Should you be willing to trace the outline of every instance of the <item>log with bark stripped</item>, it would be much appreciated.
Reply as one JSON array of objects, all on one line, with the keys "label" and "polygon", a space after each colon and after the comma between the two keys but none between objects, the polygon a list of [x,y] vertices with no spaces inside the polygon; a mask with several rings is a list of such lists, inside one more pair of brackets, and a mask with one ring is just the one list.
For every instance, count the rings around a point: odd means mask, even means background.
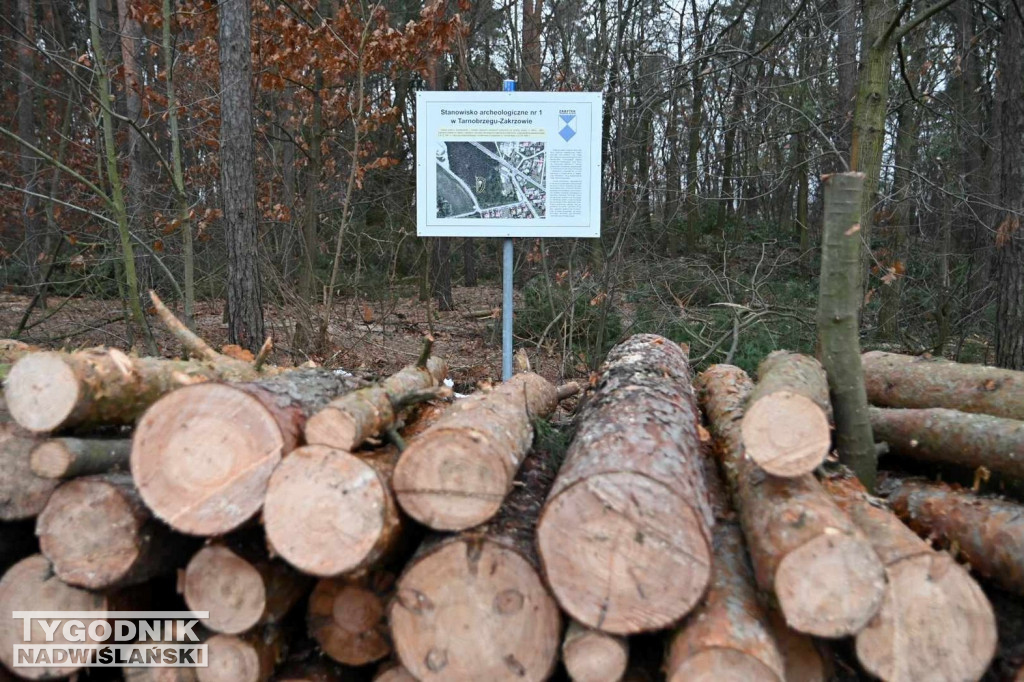
[{"label": "log with bark stripped", "polygon": [[160,398],[176,388],[200,381],[220,380],[245,381],[256,379],[258,374],[250,364],[224,356],[215,361],[205,360],[183,361],[149,357],[132,357],[116,349],[92,349],[73,353],[43,352],[26,355],[13,365],[5,383],[7,408],[18,423],[31,431],[42,433],[77,427],[84,428],[99,426],[130,424]]},{"label": "log with bark stripped", "polygon": [[629,646],[626,638],[613,635],[589,628],[573,620],[567,629],[562,646],[562,659],[568,673],[573,682],[618,682],[624,674],[629,660]]},{"label": "log with bark stripped", "polygon": [[403,410],[416,402],[421,402],[428,391],[441,385],[447,374],[447,364],[440,358],[430,357],[423,367],[411,364],[378,384],[353,391],[332,401],[320,411],[310,417],[305,426],[305,441],[309,444],[319,444],[346,451],[353,451],[367,440],[394,427]]},{"label": "log with bark stripped", "polygon": [[812,472],[824,459],[831,445],[830,419],[832,415],[826,374],[820,363],[812,357],[786,351],[774,351],[761,362],[758,371],[759,381],[751,393],[742,421],[741,433],[747,455],[768,473],[778,476],[791,477]]},{"label": "log with bark stripped", "polygon": [[611,350],[593,394],[579,415],[579,426],[538,525],[537,541],[546,576],[562,608],[584,625],[620,635],[664,628],[680,619],[696,605],[707,588],[711,570],[710,529],[712,522],[701,466],[697,408],[694,402],[687,359],[680,347],[662,336],[637,334]]},{"label": "log with bark stripped", "polygon": [[876,440],[888,443],[890,453],[926,461],[946,463],[973,468],[984,466],[989,470],[1024,478],[1024,421],[938,408],[924,409],[893,409],[872,407],[868,410]]},{"label": "log with bark stripped", "polygon": [[391,573],[375,571],[355,577],[321,579],[309,598],[307,621],[309,633],[319,644],[322,651],[333,660],[351,666],[361,666],[384,659],[391,654],[392,644],[386,621],[386,607],[394,591],[395,576]]},{"label": "log with bark stripped", "polygon": [[877,351],[863,353],[862,360],[868,397],[872,404],[883,407],[906,408],[944,408],[973,413],[980,413],[1012,419],[1024,420],[1024,372],[971,364],[962,364],[928,356],[910,356]]},{"label": "log with bark stripped", "polygon": [[864,628],[880,607],[885,591],[884,567],[864,535],[835,504],[812,475],[784,479],[768,475],[744,455],[740,426],[743,403],[753,387],[744,370],[728,365],[715,365],[698,377],[698,395],[714,437],[714,452],[720,461],[736,503],[759,587],[775,594],[788,624],[798,631],[822,637],[836,638],[855,634]]},{"label": "log with bark stripped", "polygon": [[549,415],[557,406],[557,391],[553,385],[537,374],[522,373],[488,392],[476,394],[460,401],[437,423],[421,435],[405,450],[394,471],[393,484],[400,506],[414,519],[436,530],[462,530],[485,522],[496,513],[510,489],[518,468],[528,451],[534,435],[533,420]]},{"label": "log with bark stripped", "polygon": [[156,515],[180,532],[202,536],[223,535],[241,526],[258,513],[266,493],[268,479],[283,456],[298,447],[306,419],[338,395],[361,386],[363,381],[331,370],[314,368],[294,370],[255,382],[231,384],[210,382],[188,386],[166,395],[145,412],[135,431],[131,455],[131,470],[143,499]]},{"label": "log with bark stripped", "polygon": [[857,656],[864,668],[874,675],[889,682],[909,682],[922,679],[953,682],[980,679],[994,656],[997,639],[995,617],[990,603],[976,582],[946,552],[937,552],[918,537],[876,499],[869,497],[866,489],[851,475],[836,474],[823,481],[824,487],[866,535],[886,567],[888,582],[886,597],[878,614],[856,637]]},{"label": "log with bark stripped", "polygon": [[[309,445],[297,449],[281,462],[270,478],[263,510],[263,520],[269,542],[276,553],[301,571],[320,577],[331,577],[364,569],[385,560],[404,545],[413,526],[400,514],[391,485],[395,463],[402,454],[396,444],[369,451],[364,450],[353,454],[321,445]],[[402,430],[402,438],[412,442],[445,413],[446,404],[428,403],[420,408],[410,425]]]},{"label": "log with bark stripped", "polygon": [[542,580],[534,544],[535,523],[545,496],[553,481],[555,465],[549,453],[536,449],[522,465],[513,490],[497,515],[488,524],[453,536],[438,536],[425,542],[399,578],[396,595],[388,613],[395,649],[404,667],[420,681],[469,682],[537,682],[549,678],[557,659],[562,620],[557,606]]},{"label": "log with bark stripped", "polygon": [[89,475],[101,474],[116,470],[127,470],[131,447],[131,439],[67,438],[55,438],[42,441],[31,452],[30,464],[33,472],[38,476],[46,478],[65,479]]},{"label": "log with bark stripped", "polygon": [[282,562],[271,560],[255,551],[248,551],[236,544],[212,544],[201,549],[192,557],[184,571],[182,590],[186,604],[192,611],[209,611],[209,618],[202,623],[212,631],[227,634],[240,634],[258,625],[279,622],[298,601],[307,593],[310,581]]},{"label": "log with bark stripped", "polygon": [[889,497],[890,504],[899,517],[920,535],[939,542],[967,561],[978,574],[1018,594],[1024,594],[1024,505],[996,498],[983,497],[942,484],[908,480],[898,484]]},{"label": "log with bark stripped", "polygon": [[206,640],[208,656],[208,666],[196,668],[199,682],[265,682],[269,680],[279,662],[283,661],[286,651],[284,632],[277,625],[267,625],[241,635],[217,634]]},{"label": "log with bark stripped", "polygon": [[[197,669],[193,667],[160,667],[144,666],[140,667],[126,666],[121,669],[126,682],[198,682]],[[155,638],[147,637],[146,644],[157,642],[167,642],[171,643],[182,642],[193,643],[189,637],[182,632],[178,624],[185,621],[169,621],[160,631],[160,636]],[[200,627],[190,631],[200,640],[206,639],[210,634]]]},{"label": "log with bark stripped", "polygon": [[30,468],[30,452],[40,441],[30,436],[16,425],[11,423],[0,423],[0,521],[13,521],[33,518],[42,511],[60,481],[37,476]]},{"label": "log with bark stripped", "polygon": [[70,585],[94,590],[107,589],[144,582],[157,575],[174,571],[180,565],[194,543],[191,539],[175,534],[166,526],[154,518],[139,496],[128,473],[116,473],[71,480],[59,486],[38,518],[37,529],[42,553],[51,561],[58,576]]}]

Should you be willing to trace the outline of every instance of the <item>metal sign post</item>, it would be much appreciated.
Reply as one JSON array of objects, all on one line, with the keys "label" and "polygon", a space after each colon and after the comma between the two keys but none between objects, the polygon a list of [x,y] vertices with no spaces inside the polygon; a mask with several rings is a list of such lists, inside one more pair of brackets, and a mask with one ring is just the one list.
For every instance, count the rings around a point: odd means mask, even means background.
[{"label": "metal sign post", "polygon": [[[503,244],[502,291],[502,380],[507,381],[511,378],[513,371],[512,351],[513,343],[513,275],[514,260],[513,243],[512,238],[505,238]],[[516,80],[504,79],[502,90],[506,92],[514,92],[516,88]]]}]

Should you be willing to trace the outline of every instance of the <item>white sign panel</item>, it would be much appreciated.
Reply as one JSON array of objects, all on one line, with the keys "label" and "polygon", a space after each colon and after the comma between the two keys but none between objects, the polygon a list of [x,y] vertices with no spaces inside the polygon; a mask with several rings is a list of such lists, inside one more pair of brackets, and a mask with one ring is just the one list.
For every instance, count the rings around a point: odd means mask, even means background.
[{"label": "white sign panel", "polygon": [[479,92],[422,92],[417,93],[416,126],[417,196],[417,235],[423,237],[448,236],[481,237],[596,237],[600,236],[601,180],[601,93]]}]

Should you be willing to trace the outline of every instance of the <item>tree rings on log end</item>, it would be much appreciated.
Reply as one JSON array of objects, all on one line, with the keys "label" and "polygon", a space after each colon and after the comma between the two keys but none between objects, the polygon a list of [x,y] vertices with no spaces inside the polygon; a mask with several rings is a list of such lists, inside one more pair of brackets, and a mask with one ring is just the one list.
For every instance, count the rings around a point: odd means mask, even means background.
[{"label": "tree rings on log end", "polygon": [[784,477],[793,477],[812,472],[823,461],[831,446],[831,432],[827,417],[819,405],[805,396],[787,391],[777,391],[761,398],[749,405],[741,424],[742,438],[747,455],[769,474]]},{"label": "tree rings on log end", "polygon": [[34,447],[30,456],[30,465],[32,470],[36,475],[44,478],[57,479],[64,477],[72,463],[74,456],[61,439],[49,439]]},{"label": "tree rings on log end", "polygon": [[383,534],[389,530],[389,518],[397,514],[376,471],[364,461],[348,453],[320,445],[309,445],[295,450],[281,463],[271,476],[264,505],[263,520],[268,539],[275,552],[301,571],[320,577],[332,577],[355,569],[374,552]]},{"label": "tree rings on log end", "polygon": [[559,611],[532,564],[516,552],[494,542],[471,539],[448,542],[428,555],[415,559],[401,579],[390,612],[390,623],[396,649],[402,663],[418,680],[454,682],[537,682],[548,679],[556,662],[560,643],[561,621]]},{"label": "tree rings on log end", "polygon": [[324,579],[319,582],[310,596],[308,614],[308,626],[310,635],[316,639],[324,653],[337,662],[352,666],[361,666],[383,659],[391,653],[392,647],[387,630],[385,604],[381,596],[372,590],[356,582],[343,579]]},{"label": "tree rings on log end", "polygon": [[757,658],[737,649],[721,647],[712,647],[704,650],[688,658],[672,671],[672,675],[667,678],[667,682],[782,682],[777,674]]},{"label": "tree rings on log end", "polygon": [[569,675],[573,682],[616,682],[621,679],[627,669],[629,654],[628,645],[624,639],[595,630],[584,629],[577,625],[571,625],[562,649],[562,658]]},{"label": "tree rings on log end", "polygon": [[268,479],[281,458],[285,444],[284,437],[274,417],[256,398],[244,391],[226,384],[208,383],[183,387],[165,396],[144,414],[136,429],[131,455],[131,471],[142,498],[158,517],[180,532],[204,536],[222,535],[238,528],[258,512],[265,496]]},{"label": "tree rings on log end", "polygon": [[683,499],[661,483],[638,473],[618,472],[592,476],[579,481],[550,499],[538,523],[537,540],[546,575],[560,605],[581,624],[616,634],[628,634],[665,628],[686,615],[703,597],[711,576],[711,548],[697,513]]},{"label": "tree rings on log end", "polygon": [[260,621],[266,607],[266,589],[263,577],[251,563],[223,546],[211,545],[201,549],[194,555],[186,568],[183,594],[186,604],[194,611],[209,611],[209,619],[203,622],[204,626],[216,632],[230,634],[239,634],[254,626]]},{"label": "tree rings on log end", "polygon": [[777,568],[774,581],[775,592],[787,624],[797,631],[825,638],[837,638],[855,634],[864,628],[880,607],[886,590],[885,571],[874,550],[862,537],[827,528],[825,532],[785,555]]},{"label": "tree rings on log end", "polygon": [[217,634],[206,641],[207,647],[208,666],[195,668],[200,682],[260,682],[266,677],[262,674],[260,655],[253,644],[234,635]]},{"label": "tree rings on log end", "polygon": [[27,355],[18,360],[12,367],[6,381],[5,397],[8,411],[22,427],[38,433],[48,432],[60,428],[73,413],[78,403],[81,389],[78,377],[71,366],[65,362],[62,354],[54,352],[41,352]]}]

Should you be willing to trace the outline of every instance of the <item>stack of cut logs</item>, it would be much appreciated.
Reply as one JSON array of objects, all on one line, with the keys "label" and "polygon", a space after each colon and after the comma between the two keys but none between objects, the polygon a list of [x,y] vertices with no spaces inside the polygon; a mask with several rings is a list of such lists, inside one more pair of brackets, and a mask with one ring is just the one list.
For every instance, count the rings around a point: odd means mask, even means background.
[{"label": "stack of cut logs", "polygon": [[[123,679],[218,682],[377,680],[447,682],[672,680],[826,680],[845,656],[882,680],[978,680],[990,665],[998,642],[993,608],[970,572],[1015,593],[1024,592],[1024,506],[928,482],[887,477],[888,502],[872,496],[831,458],[832,414],[825,372],[814,358],[780,350],[763,360],[756,386],[740,368],[717,364],[694,379],[682,348],[659,335],[636,335],[614,348],[579,404],[573,437],[563,457],[544,422],[578,386],[557,387],[532,372],[455,401],[444,387],[447,365],[426,350],[420,361],[377,383],[324,367],[280,368],[224,356],[179,327],[190,361],[134,357],[113,349],[47,353],[10,344],[0,346],[8,418],[0,432],[0,661],[15,674],[35,680],[73,676],[76,667],[14,668],[13,645],[22,641],[22,623],[7,616],[12,611],[185,609],[210,612],[202,627],[210,664],[201,668],[125,668]],[[1024,376],[1020,373],[871,351],[863,356],[872,427],[892,456],[961,464],[1016,476],[1024,474]],[[661,655],[638,655],[630,636],[663,631]],[[853,648],[828,644],[849,637]]]}]

